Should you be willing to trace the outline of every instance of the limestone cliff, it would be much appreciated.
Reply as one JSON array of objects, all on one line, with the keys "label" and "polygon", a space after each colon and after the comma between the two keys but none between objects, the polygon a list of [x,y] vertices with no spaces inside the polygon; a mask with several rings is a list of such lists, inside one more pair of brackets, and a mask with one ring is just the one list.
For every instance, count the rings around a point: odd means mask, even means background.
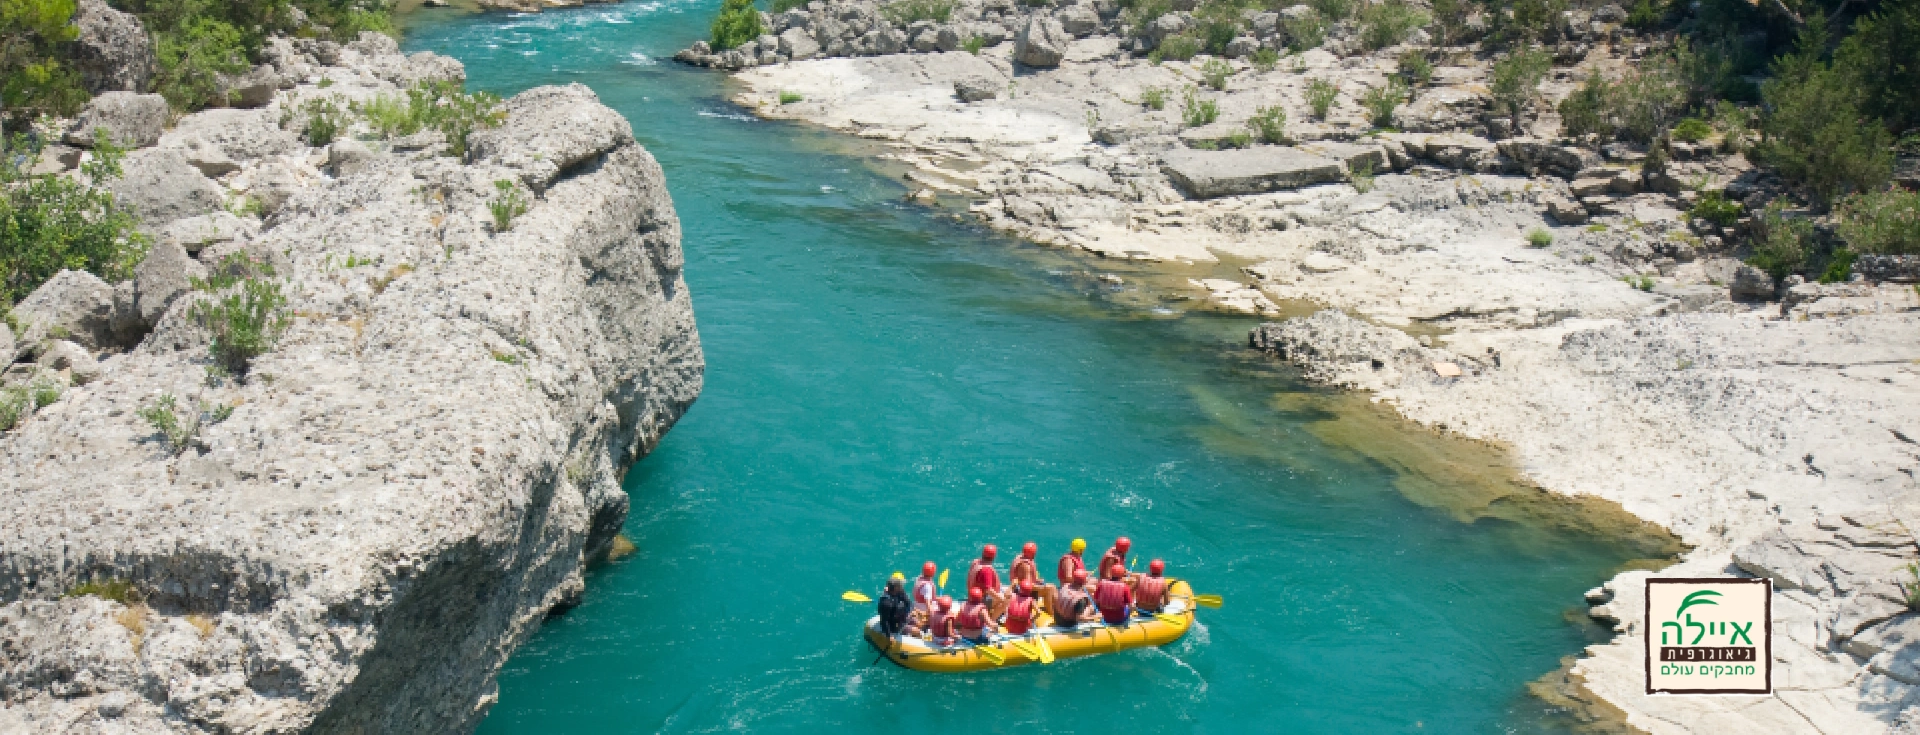
[{"label": "limestone cliff", "polygon": [[[403,57],[382,37],[348,47],[282,48],[282,90],[268,107],[194,114],[128,160],[129,200],[200,189],[247,197],[265,214],[181,208],[145,225],[157,235],[151,267],[128,285],[62,291],[99,307],[40,311],[55,322],[66,312],[121,326],[82,346],[29,322],[14,359],[71,350],[73,365],[38,363],[80,384],[0,439],[0,732],[458,732],[473,729],[496,697],[495,672],[548,614],[582,595],[582,567],[607,547],[628,511],[623,471],[651,449],[696,398],[705,368],[681,267],[680,228],[659,167],[620,118],[583,86],[533,89],[507,101],[501,125],[474,134],[466,157],[448,156],[445,140],[344,141],[317,149],[283,130],[298,100],[323,94],[358,100],[459,65],[430,55]],[[235,251],[271,263],[288,296],[293,324],[243,381],[210,376],[206,328],[188,312],[206,294],[178,287]],[[178,452],[136,414],[163,394],[227,415]],[[502,230],[488,210],[504,180],[526,191],[531,207]],[[55,280],[86,287],[84,273]]]}]

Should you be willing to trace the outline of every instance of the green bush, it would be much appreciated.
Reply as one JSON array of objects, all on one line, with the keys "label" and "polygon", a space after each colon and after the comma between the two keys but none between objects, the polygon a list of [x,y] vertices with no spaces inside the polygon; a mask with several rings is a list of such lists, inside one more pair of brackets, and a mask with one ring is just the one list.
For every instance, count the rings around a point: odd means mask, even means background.
[{"label": "green bush", "polygon": [[1444,47],[1456,45],[1466,34],[1466,22],[1474,10],[1469,0],[1433,0],[1430,5],[1434,21],[1431,25],[1434,47]]},{"label": "green bush", "polygon": [[1306,97],[1314,117],[1321,120],[1325,119],[1338,95],[1338,86],[1324,79],[1314,79],[1309,81],[1306,92]]},{"label": "green bush", "polygon": [[1366,194],[1373,190],[1375,181],[1374,168],[1374,161],[1370,158],[1365,158],[1349,166],[1347,174],[1348,182],[1361,194]]},{"label": "green bush", "polygon": [[1527,47],[1510,53],[1493,64],[1490,88],[1492,97],[1500,112],[1510,117],[1517,132],[1524,127],[1522,117],[1538,86],[1551,66],[1551,58],[1543,51],[1535,47]]},{"label": "green bush", "polygon": [[1324,15],[1316,12],[1282,19],[1282,23],[1289,50],[1299,53],[1321,46],[1324,42],[1328,23]]},{"label": "green bush", "polygon": [[931,21],[944,23],[949,20],[957,4],[956,0],[897,0],[880,8],[881,14],[890,21],[898,25],[907,25],[920,21]]},{"label": "green bush", "polygon": [[1424,49],[1410,49],[1400,55],[1398,62],[1398,70],[1400,75],[1410,86],[1424,86],[1431,81],[1433,74],[1433,66]]},{"label": "green bush", "polygon": [[494,221],[494,232],[504,232],[510,230],[514,219],[530,210],[530,203],[525,194],[511,180],[496,180],[494,184],[499,194],[487,204]]},{"label": "green bush", "polygon": [[1599,71],[1595,69],[1578,88],[1560,103],[1558,110],[1562,118],[1563,135],[1575,138],[1595,137],[1601,142],[1611,141],[1615,132],[1610,111],[1612,88]]},{"label": "green bush", "polygon": [[1122,18],[1134,36],[1145,36],[1152,23],[1172,10],[1172,0],[1122,0],[1123,9]]},{"label": "green bush", "polygon": [[1140,104],[1152,110],[1165,110],[1167,89],[1154,87],[1145,89],[1141,93]]},{"label": "green bush", "polygon": [[1756,218],[1752,253],[1745,262],[1766,272],[1778,281],[1801,270],[1807,263],[1809,256],[1809,246],[1812,235],[1812,225],[1806,218],[1785,218],[1783,208],[1777,203],[1771,205]]},{"label": "green bush", "polygon": [[776,14],[784,13],[789,10],[804,8],[808,4],[809,0],[772,0],[770,7],[770,12]]},{"label": "green bush", "polygon": [[1668,9],[1665,5],[1654,0],[1635,0],[1629,10],[1626,25],[1637,28],[1653,28],[1662,22],[1668,13]]},{"label": "green bush", "polygon": [[1365,7],[1360,14],[1360,37],[1367,50],[1375,50],[1401,44],[1416,29],[1426,25],[1430,19],[1425,13],[1402,0],[1388,0]]},{"label": "green bush", "polygon": [[1192,14],[1199,40],[1208,52],[1217,55],[1224,55],[1227,47],[1234,38],[1240,35],[1245,24],[1241,11],[1245,4],[1242,0],[1206,0],[1197,6]]},{"label": "green bush", "polygon": [[1729,227],[1736,223],[1744,210],[1741,204],[1727,199],[1722,191],[1707,191],[1702,194],[1700,198],[1689,211],[1689,217],[1706,220],[1722,227]]},{"label": "green bush", "polygon": [[1338,21],[1345,20],[1352,16],[1356,5],[1355,0],[1310,0],[1307,4],[1321,16],[1332,21]]},{"label": "green bush", "polygon": [[1392,128],[1394,123],[1394,111],[1406,98],[1407,88],[1404,82],[1397,78],[1391,78],[1386,85],[1369,89],[1363,95],[1360,101],[1363,107],[1367,109],[1369,122],[1376,128]]},{"label": "green bush", "polygon": [[219,76],[243,73],[249,69],[248,53],[240,30],[222,20],[197,16],[175,30],[155,34],[155,50],[159,68],[153,85],[177,110],[195,110],[219,101]]},{"label": "green bush", "polygon": [[1285,142],[1286,138],[1285,134],[1286,114],[1282,107],[1276,105],[1259,107],[1253,116],[1248,119],[1248,126],[1258,133],[1261,140],[1273,144],[1280,144]]},{"label": "green bush", "polygon": [[1557,20],[1568,8],[1567,0],[1486,0],[1488,28],[1487,39],[1491,45],[1501,47],[1524,47],[1548,41],[1554,34]]},{"label": "green bush", "polygon": [[1225,91],[1229,77],[1233,75],[1234,71],[1233,66],[1221,58],[1211,58],[1202,64],[1199,70],[1205,84],[1217,91]]},{"label": "green bush", "polygon": [[732,49],[756,38],[765,32],[757,9],[751,0],[724,0],[720,12],[711,25],[711,45],[717,51]]},{"label": "green bush", "polygon": [[1749,146],[1753,118],[1749,111],[1731,102],[1722,100],[1715,104],[1714,125],[1722,132],[1722,148],[1729,153],[1745,150]]},{"label": "green bush", "polygon": [[778,95],[779,104],[784,105],[793,104],[803,101],[804,97],[800,93],[783,90]]},{"label": "green bush", "polygon": [[984,47],[984,38],[976,35],[974,36],[969,36],[962,44],[964,50],[969,53],[977,56]]},{"label": "green bush", "polygon": [[1850,279],[1852,266],[1858,256],[1856,252],[1843,247],[1832,252],[1827,259],[1826,263],[1817,280],[1822,283],[1828,284],[1845,282]]},{"label": "green bush", "polygon": [[1874,13],[1861,18],[1854,23],[1852,36],[1846,39],[1836,53],[1836,66],[1854,71],[1862,82],[1862,108],[1868,114],[1882,119],[1889,130],[1908,131],[1920,128],[1920,45],[1920,3],[1913,0],[1888,0],[1881,3]]},{"label": "green bush", "polygon": [[[116,203],[112,194],[63,175],[31,175],[26,171],[43,152],[28,136],[21,134],[0,140],[0,305],[17,302],[62,269],[84,270],[111,282],[131,278],[133,268],[145,257],[148,238],[137,230],[137,218]],[[94,154],[81,168],[87,182],[102,182],[119,176],[122,153],[103,133],[96,133]]]},{"label": "green bush", "polygon": [[1661,56],[1643,60],[1634,72],[1628,74],[1615,85],[1611,102],[1613,115],[1620,135],[1635,142],[1650,143],[1680,115],[1686,104],[1686,94],[1673,63]]},{"label": "green bush", "polygon": [[1254,68],[1261,73],[1268,73],[1273,71],[1276,67],[1280,58],[1279,53],[1271,48],[1260,48],[1251,56],[1251,62]]},{"label": "green bush", "polygon": [[78,29],[70,22],[75,10],[75,0],[0,0],[0,109],[16,125],[46,114],[66,116],[74,114],[88,98],[77,71],[62,64],[60,48],[77,37]]},{"label": "green bush", "polygon": [[298,108],[300,114],[304,116],[305,138],[311,146],[326,146],[336,139],[346,126],[347,120],[334,97],[316,97],[305,100]]},{"label": "green bush", "polygon": [[1230,134],[1226,140],[1227,147],[1244,149],[1250,147],[1252,143],[1252,138],[1251,134],[1245,131],[1236,131]]},{"label": "green bush", "polygon": [[270,350],[292,322],[286,308],[287,301],[278,282],[272,279],[272,268],[263,263],[251,263],[248,271],[257,270],[262,277],[256,277],[251,271],[239,276],[229,271],[195,283],[196,289],[217,292],[195,301],[188,314],[207,327],[212,337],[210,350],[216,364],[230,375],[244,379],[254,359]]},{"label": "green bush", "polygon": [[1550,247],[1554,239],[1552,233],[1543,228],[1533,228],[1526,233],[1526,239],[1529,247],[1538,249]]},{"label": "green bush", "polygon": [[1852,195],[1840,201],[1837,207],[1837,232],[1850,248],[1861,253],[1920,255],[1920,193],[1897,190]]},{"label": "green bush", "polygon": [[[464,157],[468,148],[468,138],[475,131],[496,126],[504,120],[504,111],[500,109],[501,98],[487,92],[466,93],[456,81],[423,82],[407,90],[404,99],[396,95],[380,95],[370,100],[351,104],[349,109],[380,137],[389,138],[411,135],[428,129],[440,132],[447,142],[449,155]],[[319,100],[310,100],[307,104],[316,106],[314,110],[301,109],[309,115],[309,139],[314,140],[313,120],[320,119],[323,133],[336,135],[344,131],[346,120],[331,103],[315,105]]]},{"label": "green bush", "polygon": [[1189,86],[1184,93],[1183,100],[1182,119],[1187,127],[1197,127],[1214,122],[1218,116],[1218,104],[1213,100],[1204,100],[1199,98],[1199,92],[1197,87]]},{"label": "green bush", "polygon": [[170,448],[177,454],[200,444],[200,434],[205,427],[218,424],[230,417],[234,410],[232,405],[216,405],[201,401],[197,407],[182,407],[174,395],[164,392],[151,404],[136,411],[136,415],[148,423]]},{"label": "green bush", "polygon": [[1186,61],[1191,59],[1201,51],[1202,45],[1201,40],[1185,34],[1180,34],[1165,38],[1154,51],[1164,59],[1179,61]]},{"label": "green bush", "polygon": [[128,581],[116,579],[108,579],[104,581],[92,580],[76,586],[62,594],[66,599],[89,595],[126,605],[140,602],[141,594]]},{"label": "green bush", "polygon": [[116,0],[115,6],[137,14],[154,40],[159,68],[153,86],[177,108],[188,110],[220,102],[218,75],[240,73],[256,62],[267,39],[279,33],[309,37],[322,36],[343,42],[355,40],[361,32],[395,33],[390,0]]},{"label": "green bush", "polygon": [[28,390],[18,387],[0,388],[0,431],[8,431],[16,427],[33,413],[34,402]]},{"label": "green bush", "polygon": [[1673,138],[1690,143],[1702,141],[1711,136],[1713,129],[1711,125],[1705,121],[1697,118],[1685,118],[1675,125],[1671,132]]},{"label": "green bush", "polygon": [[1828,42],[1824,23],[1817,14],[1802,33],[1797,52],[1775,60],[1774,77],[1761,86],[1767,113],[1762,123],[1763,139],[1754,147],[1758,158],[1788,179],[1806,186],[1817,203],[1826,204],[1847,193],[1874,190],[1890,178],[1892,165],[1891,138],[1882,123],[1862,110],[1869,92],[1860,79],[1868,72],[1822,62],[1821,54]]}]

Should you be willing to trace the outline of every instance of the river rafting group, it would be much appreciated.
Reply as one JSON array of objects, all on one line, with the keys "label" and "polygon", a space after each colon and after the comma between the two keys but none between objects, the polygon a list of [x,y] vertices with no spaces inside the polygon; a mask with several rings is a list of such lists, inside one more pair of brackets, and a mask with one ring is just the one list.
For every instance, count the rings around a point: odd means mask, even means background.
[{"label": "river rafting group", "polygon": [[[1217,595],[1195,595],[1186,581],[1165,576],[1165,562],[1154,558],[1143,574],[1133,571],[1129,562],[1131,540],[1120,536],[1090,571],[1083,558],[1087,542],[1076,538],[1057,563],[1055,584],[1042,581],[1036,564],[1037,545],[1029,541],[1009,566],[1005,586],[994,564],[998,548],[986,544],[963,578],[966,591],[963,602],[943,593],[950,574],[931,561],[923,563],[920,576],[910,582],[901,571],[893,573],[877,603],[877,614],[867,621],[865,637],[885,657],[910,669],[956,672],[1120,651],[1137,647],[1162,645],[1180,639],[1192,625],[1195,605],[1218,607],[1221,601]],[[872,602],[865,594],[849,591],[841,596],[851,602]]]}]

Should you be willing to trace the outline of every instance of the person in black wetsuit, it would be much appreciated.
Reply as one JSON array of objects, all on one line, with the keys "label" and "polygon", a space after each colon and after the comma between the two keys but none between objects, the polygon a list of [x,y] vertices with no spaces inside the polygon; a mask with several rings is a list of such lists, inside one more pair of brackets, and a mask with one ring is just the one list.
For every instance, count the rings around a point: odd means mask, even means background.
[{"label": "person in black wetsuit", "polygon": [[904,632],[910,635],[918,635],[918,630],[911,623],[912,605],[904,590],[904,578],[900,575],[896,575],[888,581],[885,592],[877,602],[880,630],[889,638]]}]

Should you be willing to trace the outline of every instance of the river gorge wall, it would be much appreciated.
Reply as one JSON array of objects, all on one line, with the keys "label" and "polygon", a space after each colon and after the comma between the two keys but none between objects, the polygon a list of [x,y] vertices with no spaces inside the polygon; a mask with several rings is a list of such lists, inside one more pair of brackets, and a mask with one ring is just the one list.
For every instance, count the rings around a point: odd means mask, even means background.
[{"label": "river gorge wall", "polygon": [[[496,671],[547,615],[579,601],[585,564],[606,554],[629,509],[620,480],[694,402],[705,368],[682,266],[679,224],[659,165],[633,138],[627,122],[581,86],[535,88],[504,101],[496,121],[470,134],[464,150],[437,131],[383,139],[350,118],[335,141],[313,146],[314,99],[342,109],[428,81],[461,79],[459,62],[429,54],[401,55],[391,38],[366,33],[357,44],[276,40],[231,107],[190,114],[169,125],[164,101],[126,91],[102,95],[82,115],[84,128],[105,127],[132,145],[123,177],[105,184],[138,213],[154,245],[132,280],[117,284],[65,271],[15,307],[3,340],[9,382],[53,379],[62,391],[0,440],[0,732],[462,732],[475,727],[496,697]],[[281,285],[290,322],[282,337],[241,376],[209,369],[209,329],[194,307],[226,294],[195,287],[247,261]],[[171,442],[144,416],[168,395],[198,432]],[[45,150],[40,171],[69,170],[87,154],[84,137]],[[525,204],[503,222],[492,209],[511,191]]]}]

